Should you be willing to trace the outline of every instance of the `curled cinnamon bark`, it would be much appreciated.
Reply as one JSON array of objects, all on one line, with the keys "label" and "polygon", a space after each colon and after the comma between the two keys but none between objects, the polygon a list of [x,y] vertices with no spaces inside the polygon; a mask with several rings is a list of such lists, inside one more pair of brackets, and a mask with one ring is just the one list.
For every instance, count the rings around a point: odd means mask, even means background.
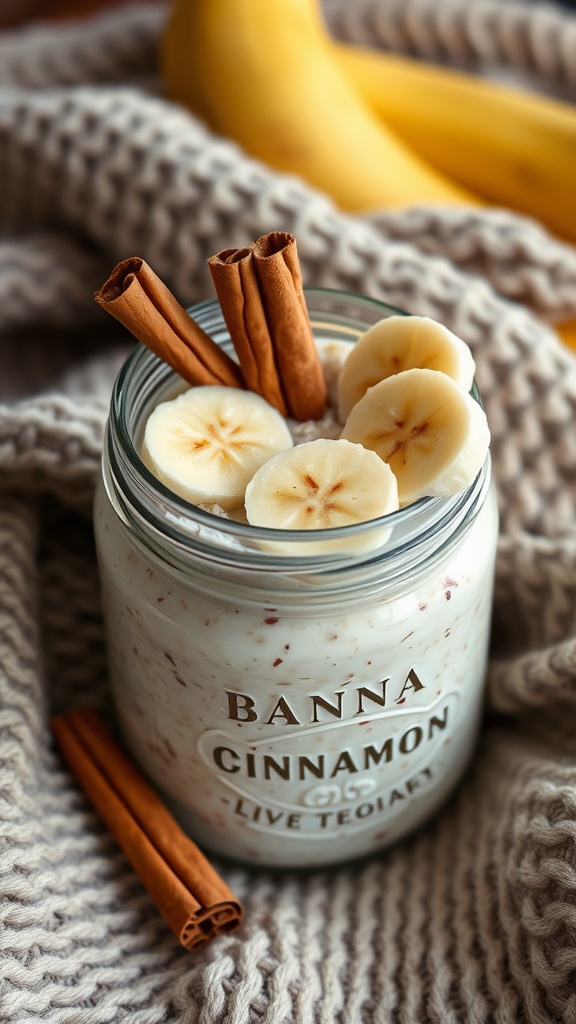
[{"label": "curled cinnamon bark", "polygon": [[221,307],[249,387],[256,390],[280,411],[298,420],[319,419],[326,409],[326,387],[311,328],[305,301],[295,237],[287,232],[274,231],[262,236],[247,249],[229,249],[212,256],[208,262]]},{"label": "curled cinnamon bark", "polygon": [[182,944],[189,949],[200,949],[218,935],[235,930],[242,922],[243,912],[240,903],[198,847],[180,828],[162,801],[92,709],[82,708],[52,719],[51,727],[62,754],[94,807],[125,854],[160,911]]},{"label": "curled cinnamon bark", "polygon": [[255,270],[253,251],[249,248],[224,250],[208,259],[209,267],[227,326],[248,388],[261,395],[284,416],[288,416],[288,410],[282,390],[271,337]]},{"label": "curled cinnamon bark", "polygon": [[225,385],[243,388],[244,382],[240,368],[191,318],[169,290],[144,260],[138,257],[131,257],[118,264],[102,287],[95,295],[96,301],[120,322],[137,338],[167,363],[189,383],[195,385]]}]

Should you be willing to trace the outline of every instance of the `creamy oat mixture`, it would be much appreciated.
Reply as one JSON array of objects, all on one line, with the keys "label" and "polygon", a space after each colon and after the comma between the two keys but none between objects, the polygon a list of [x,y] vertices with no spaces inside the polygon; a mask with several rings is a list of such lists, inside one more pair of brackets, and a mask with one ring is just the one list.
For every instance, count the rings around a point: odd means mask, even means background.
[{"label": "creamy oat mixture", "polygon": [[493,560],[478,553],[493,550],[496,532],[494,503],[487,502],[461,546],[415,586],[394,599],[341,600],[339,607],[322,609],[307,602],[306,592],[276,601],[254,590],[246,601],[200,577],[193,585],[140,557],[100,491],[96,512],[113,689],[122,730],[130,749],[195,838],[216,851],[267,864],[311,865],[341,860],[389,843],[435,810],[455,783],[468,758],[480,713],[491,603]]}]

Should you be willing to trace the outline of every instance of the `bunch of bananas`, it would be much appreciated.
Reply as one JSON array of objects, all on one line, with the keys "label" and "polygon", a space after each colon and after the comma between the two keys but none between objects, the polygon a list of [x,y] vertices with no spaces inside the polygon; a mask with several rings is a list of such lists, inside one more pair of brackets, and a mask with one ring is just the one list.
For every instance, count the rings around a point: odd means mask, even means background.
[{"label": "bunch of bananas", "polygon": [[342,44],[331,39],[323,24],[319,0],[176,0],[163,40],[161,60],[166,93],[204,119],[217,132],[237,141],[245,150],[278,170],[295,173],[331,197],[341,209],[356,212],[421,204],[497,204],[533,217],[561,238],[576,244],[576,110],[569,104],[469,75],[402,57]]}]

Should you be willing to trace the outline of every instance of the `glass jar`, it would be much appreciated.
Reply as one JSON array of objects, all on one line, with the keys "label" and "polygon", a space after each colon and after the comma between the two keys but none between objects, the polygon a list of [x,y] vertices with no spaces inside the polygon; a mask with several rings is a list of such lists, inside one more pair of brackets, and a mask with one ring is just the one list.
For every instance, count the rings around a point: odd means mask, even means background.
[{"label": "glass jar", "polygon": [[[447,499],[423,499],[387,517],[388,540],[379,520],[324,532],[344,540],[380,528],[378,550],[305,552],[310,533],[273,531],[223,519],[194,507],[167,490],[147,469],[139,455],[145,420],[156,404],[182,390],[182,380],[147,350],[139,346],[129,357],[115,384],[95,510],[95,528],[103,591],[111,680],[119,725],[127,747],[190,835],[205,848],[245,861],[272,866],[312,867],[364,855],[390,844],[431,816],[444,802],[468,763],[481,718],[498,521],[488,459],[470,488]],[[308,289],[306,295],[315,338],[353,342],[373,323],[398,311],[373,300],[332,290]],[[231,346],[218,304],[210,301],[190,311],[199,324],[228,350]],[[269,542],[282,537],[280,550]]]}]

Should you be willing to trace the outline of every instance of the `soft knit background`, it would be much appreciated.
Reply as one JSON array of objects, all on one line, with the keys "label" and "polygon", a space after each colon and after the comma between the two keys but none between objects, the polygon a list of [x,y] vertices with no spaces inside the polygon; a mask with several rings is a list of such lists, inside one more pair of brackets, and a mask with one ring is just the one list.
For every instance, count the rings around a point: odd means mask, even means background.
[{"label": "soft knit background", "polygon": [[[160,97],[154,69],[155,47],[165,13],[151,5],[129,7],[74,24],[13,30],[0,37],[0,419],[0,1021],[60,1024],[151,1024],[168,1021],[200,1024],[575,1024],[576,1008],[576,358],[544,322],[576,315],[576,251],[549,237],[538,225],[500,210],[421,210],[348,218],[301,182],[270,172]],[[111,384],[131,341],[96,306],[91,296],[119,258],[142,254],[186,305],[211,294],[205,259],[221,247],[244,244],[273,227],[296,233],[306,283],[347,287],[444,321],[472,345],[491,428],[501,521],[487,717],[470,773],[446,809],[418,835],[367,862],[311,875],[275,874],[218,864],[246,907],[246,926],[195,956],[180,949],[124,859],[96,818],[53,749],[46,721],[51,711],[89,702],[109,712],[98,588],[90,525],[90,508]],[[530,73],[542,88],[568,92],[576,87],[576,16],[550,6],[486,0],[325,0],[326,17],[334,34],[437,58]]]}]

